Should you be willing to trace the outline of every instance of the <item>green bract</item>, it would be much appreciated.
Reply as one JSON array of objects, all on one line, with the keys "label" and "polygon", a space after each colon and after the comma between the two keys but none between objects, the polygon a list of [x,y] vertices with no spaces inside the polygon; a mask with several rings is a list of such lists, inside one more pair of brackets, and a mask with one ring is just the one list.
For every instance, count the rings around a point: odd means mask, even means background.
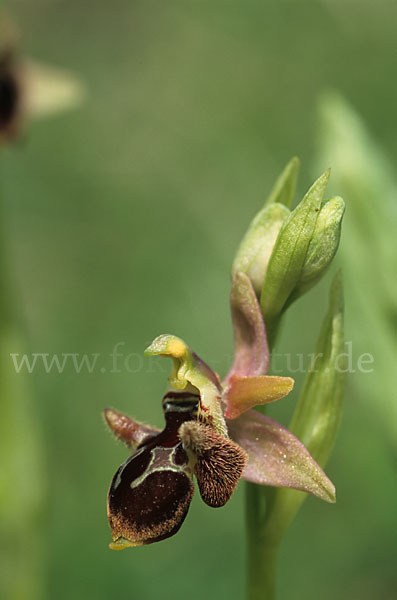
[{"label": "green bract", "polygon": [[290,429],[310,451],[320,465],[325,466],[334,443],[341,415],[344,382],[346,370],[346,355],[344,351],[343,309],[343,289],[340,271],[335,277],[330,290],[329,307],[323,322],[316,349],[310,369],[306,376],[301,394],[290,425]]},{"label": "green bract", "polygon": [[[335,276],[330,292],[329,307],[322,326],[311,367],[305,379],[303,388],[289,428],[305,446],[321,467],[325,466],[334,444],[341,416],[345,374],[345,366],[343,318],[343,290],[340,272]],[[276,489],[273,495],[271,507],[266,519],[265,534],[276,547],[280,543],[286,530],[296,515],[307,495],[290,490]]]}]

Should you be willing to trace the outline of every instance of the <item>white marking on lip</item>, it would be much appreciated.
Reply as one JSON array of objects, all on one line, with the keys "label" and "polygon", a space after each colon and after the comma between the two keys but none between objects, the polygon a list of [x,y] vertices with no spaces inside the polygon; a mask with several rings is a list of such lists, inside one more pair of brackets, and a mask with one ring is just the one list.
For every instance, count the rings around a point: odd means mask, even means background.
[{"label": "white marking on lip", "polygon": [[[173,463],[172,459],[176,450],[176,446],[172,448],[172,452],[170,453],[171,448],[159,446],[150,450],[152,457],[148,465],[143,474],[129,484],[132,490],[133,489],[141,484],[147,476],[153,473],[161,471],[171,471],[180,473],[181,472],[187,475],[187,473],[183,466],[178,466]],[[168,454],[167,461],[168,459],[168,464],[161,464],[164,460],[164,454]],[[156,467],[156,462],[160,463]]]},{"label": "white marking on lip", "polygon": [[[117,476],[114,484],[113,487],[115,490],[120,485],[123,473],[128,464],[131,462],[131,455],[123,464],[120,468],[117,474]],[[134,453],[134,458],[139,455],[143,452],[144,448],[141,448]]]}]

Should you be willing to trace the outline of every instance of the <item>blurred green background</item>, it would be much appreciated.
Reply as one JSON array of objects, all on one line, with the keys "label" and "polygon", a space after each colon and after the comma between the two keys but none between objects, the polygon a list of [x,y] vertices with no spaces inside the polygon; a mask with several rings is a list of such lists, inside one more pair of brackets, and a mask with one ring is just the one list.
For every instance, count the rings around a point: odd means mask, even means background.
[{"label": "blurred green background", "polygon": [[[143,1],[11,0],[3,3],[23,31],[25,54],[79,74],[88,89],[88,97],[80,109],[33,123],[20,143],[1,152],[0,170],[7,269],[20,338],[3,349],[2,380],[24,388],[3,408],[2,507],[2,578],[10,600],[110,598],[243,598],[244,589],[244,485],[223,510],[206,508],[196,493],[188,518],[176,537],[148,547],[117,553],[106,548],[110,539],[105,510],[107,488],[114,471],[128,454],[105,429],[100,412],[109,405],[156,426],[162,426],[160,403],[170,365],[165,362],[140,358],[145,347],[161,332],[178,334],[223,375],[231,361],[232,337],[228,303],[230,265],[239,240],[286,162],[296,153],[303,163],[298,188],[301,196],[322,169],[334,167],[329,193],[344,194],[348,209],[337,263],[346,269],[346,339],[352,342],[354,361],[364,352],[374,354],[373,372],[349,376],[342,427],[327,473],[337,486],[338,503],[331,506],[310,498],[292,526],[282,548],[279,567],[279,599],[392,599],[395,588],[396,458],[395,431],[396,288],[396,190],[392,174],[397,155],[395,111],[397,102],[396,2],[318,1]],[[277,347],[278,352],[312,353],[327,300],[330,275],[319,286],[290,309]],[[345,151],[350,135],[333,155],[332,132],[339,114],[332,101],[317,108],[328,89],[336,89],[357,111],[382,150],[374,150],[371,137],[358,140],[359,166],[351,177]],[[94,373],[76,372],[70,363],[61,374],[38,367],[29,375],[15,375],[9,353],[100,353]],[[297,396],[293,394],[272,408],[272,415],[287,424]],[[111,373],[110,352],[121,341],[120,372]],[[296,373],[298,392],[304,377]],[[129,372],[122,364],[130,353]]]}]

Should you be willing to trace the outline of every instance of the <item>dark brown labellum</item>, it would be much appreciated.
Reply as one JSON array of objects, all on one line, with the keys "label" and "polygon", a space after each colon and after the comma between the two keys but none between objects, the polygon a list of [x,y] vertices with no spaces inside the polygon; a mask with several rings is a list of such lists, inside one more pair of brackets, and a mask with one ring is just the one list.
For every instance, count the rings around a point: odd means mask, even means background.
[{"label": "dark brown labellum", "polygon": [[117,471],[112,481],[108,495],[108,516],[113,538],[116,544],[111,544],[111,548],[145,545],[170,537],[176,533],[186,517],[193,494],[194,488],[192,479],[193,471],[187,454],[178,435],[179,427],[187,421],[196,418],[197,400],[183,403],[170,397],[164,403],[166,426],[163,431],[142,444],[136,451]]},{"label": "dark brown labellum", "polygon": [[[193,485],[191,477],[186,473],[182,467],[178,468],[172,459],[173,449],[158,448],[142,450],[142,454],[133,455],[117,472],[112,482],[108,497],[108,515],[114,541],[124,537],[131,545],[146,545],[169,537],[177,532],[186,516],[193,494]],[[142,470],[141,476],[136,475]]]}]

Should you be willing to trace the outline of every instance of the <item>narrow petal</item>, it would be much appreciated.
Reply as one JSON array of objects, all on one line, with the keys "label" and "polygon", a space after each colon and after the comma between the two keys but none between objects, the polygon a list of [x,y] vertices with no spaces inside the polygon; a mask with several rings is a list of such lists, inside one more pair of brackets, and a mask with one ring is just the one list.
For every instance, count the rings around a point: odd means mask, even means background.
[{"label": "narrow petal", "polygon": [[40,118],[77,108],[83,104],[87,95],[87,89],[80,77],[77,75],[60,68],[30,60],[24,60],[24,72],[26,80],[26,110],[32,118]]},{"label": "narrow petal", "polygon": [[269,352],[266,337],[265,327],[260,307],[256,295],[249,277],[244,272],[236,272],[233,277],[230,301],[234,333],[234,361],[227,378],[228,379],[234,375],[249,376],[265,375],[269,366]]},{"label": "narrow petal", "polygon": [[229,419],[235,419],[248,410],[257,405],[263,405],[277,400],[287,395],[293,389],[294,381],[291,377],[270,376],[244,377],[233,375],[228,382],[228,386],[225,393],[224,398],[226,402],[226,409],[224,413],[225,417]]},{"label": "narrow petal", "polygon": [[300,441],[281,425],[272,419],[258,412],[251,410],[235,420],[229,421],[229,432],[233,440],[243,447],[248,454],[248,461],[243,473],[243,478],[254,483],[271,486],[291,488],[311,493],[323,500],[330,502],[335,502],[335,488],[331,482]]},{"label": "narrow petal", "polygon": [[145,441],[158,434],[159,430],[155,428],[144,425],[133,420],[129,417],[112,408],[106,408],[104,411],[104,415],[106,422],[116,437],[126,444],[129,448],[134,449],[136,448]]}]

